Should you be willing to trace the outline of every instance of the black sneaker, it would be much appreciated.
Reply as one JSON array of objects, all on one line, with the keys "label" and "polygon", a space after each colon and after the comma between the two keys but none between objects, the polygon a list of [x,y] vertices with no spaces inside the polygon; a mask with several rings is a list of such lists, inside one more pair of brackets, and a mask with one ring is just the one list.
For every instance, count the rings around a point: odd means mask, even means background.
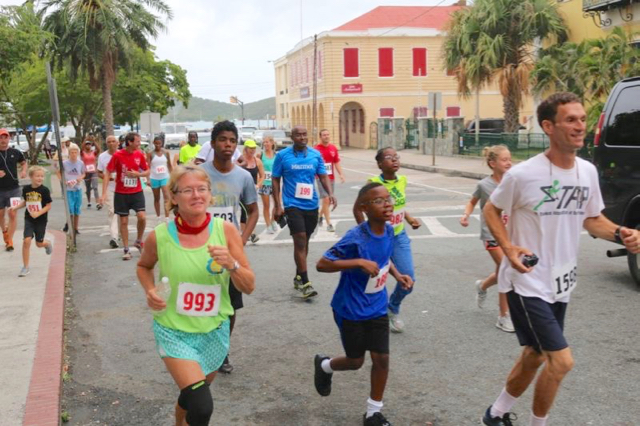
[{"label": "black sneaker", "polygon": [[88,203],[87,206],[88,209],[90,209],[92,205],[91,203]]},{"label": "black sneaker", "polygon": [[482,424],[488,426],[513,426],[512,420],[513,421],[517,420],[517,416],[514,413],[506,412],[502,418],[498,417],[492,417],[490,413],[491,405],[486,411],[482,419]]},{"label": "black sneaker", "polygon": [[322,369],[321,365],[324,360],[330,358],[324,355],[316,354],[314,360],[314,381],[315,387],[318,393],[322,396],[327,396],[331,394],[331,389],[332,377],[333,373],[327,373]]},{"label": "black sneaker", "polygon": [[227,355],[224,360],[222,364],[219,368],[218,370],[220,373],[229,374],[233,371],[234,368],[230,363],[228,355]]},{"label": "black sneaker", "polygon": [[68,225],[66,222],[65,224],[62,230],[64,231],[62,232],[68,232]]},{"label": "black sneaker", "polygon": [[363,425],[366,426],[391,426],[391,423],[379,412],[375,412],[372,416],[367,418],[365,413],[363,416]]},{"label": "black sneaker", "polygon": [[119,246],[119,245],[116,239],[111,239],[109,243],[110,247],[114,249],[118,248]]},{"label": "black sneaker", "polygon": [[103,207],[102,204],[98,204],[97,203],[96,208],[99,212],[102,208]]}]

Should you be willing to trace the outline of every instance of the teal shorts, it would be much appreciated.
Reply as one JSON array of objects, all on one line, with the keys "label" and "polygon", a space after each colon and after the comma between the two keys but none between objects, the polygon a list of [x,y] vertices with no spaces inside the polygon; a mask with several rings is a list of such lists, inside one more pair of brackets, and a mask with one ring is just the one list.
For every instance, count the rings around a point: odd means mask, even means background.
[{"label": "teal shorts", "polygon": [[198,362],[204,374],[207,375],[219,369],[228,353],[229,348],[230,330],[230,321],[226,320],[217,328],[207,333],[189,333],[165,327],[154,321],[153,324],[153,330],[155,338],[157,351],[161,358],[167,357],[172,358],[190,360]]},{"label": "teal shorts", "polygon": [[160,188],[167,185],[168,183],[168,178],[163,178],[165,179],[150,179],[151,183],[151,188],[154,189]]}]

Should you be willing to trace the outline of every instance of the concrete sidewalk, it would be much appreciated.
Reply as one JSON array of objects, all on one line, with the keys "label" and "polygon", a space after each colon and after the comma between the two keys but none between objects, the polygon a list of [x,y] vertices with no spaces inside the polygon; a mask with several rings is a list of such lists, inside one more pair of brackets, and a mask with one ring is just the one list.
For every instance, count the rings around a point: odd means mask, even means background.
[{"label": "concrete sidewalk", "polygon": [[[18,277],[22,264],[22,229],[17,229],[14,238],[15,251],[7,253],[1,245],[0,260],[0,336],[0,381],[5,389],[0,395],[2,424],[59,425],[60,407],[62,355],[62,344],[66,250],[66,236],[60,231],[47,231],[46,238],[54,243],[52,256],[46,255],[45,250],[37,247],[32,243],[30,255],[30,274],[25,277]],[[19,226],[23,223],[23,212],[19,212],[18,222]]]},{"label": "concrete sidewalk", "polygon": [[[435,166],[432,166],[432,157],[429,155],[424,155],[413,149],[399,150],[401,167],[423,171],[436,173],[440,173],[451,176],[457,176],[475,179],[482,179],[490,174],[490,170],[483,158],[478,157],[456,156],[452,157],[440,156],[436,156]],[[356,149],[340,149],[340,157],[370,162],[375,162],[376,150]]]}]

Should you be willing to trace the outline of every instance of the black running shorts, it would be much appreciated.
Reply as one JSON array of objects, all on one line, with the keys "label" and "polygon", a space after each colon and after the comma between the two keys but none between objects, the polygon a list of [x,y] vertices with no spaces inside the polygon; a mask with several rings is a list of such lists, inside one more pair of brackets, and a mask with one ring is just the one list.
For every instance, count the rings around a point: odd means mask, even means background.
[{"label": "black running shorts", "polygon": [[232,307],[234,308],[234,311],[241,309],[244,305],[243,304],[243,297],[241,292],[235,288],[235,286],[230,278],[229,283],[229,293]]},{"label": "black running shorts", "polygon": [[145,211],[145,200],[144,193],[141,191],[136,193],[130,194],[114,193],[114,210],[116,215],[123,216],[129,216],[130,210],[134,210],[136,213]]},{"label": "black running shorts", "polygon": [[43,243],[46,231],[47,222],[46,220],[34,221],[25,219],[24,224],[23,239],[35,237],[36,242]]},{"label": "black running shorts", "polygon": [[290,229],[290,234],[292,235],[300,233],[306,233],[307,237],[310,237],[315,231],[318,221],[318,209],[310,210],[304,210],[293,207],[284,209],[287,219],[287,223]]},{"label": "black running shorts", "polygon": [[389,354],[389,320],[387,315],[367,320],[359,321],[353,321],[342,318],[334,312],[334,319],[339,328],[342,342],[345,353],[348,358],[356,359],[364,356],[366,351],[382,354]]},{"label": "black running shorts", "polygon": [[511,290],[507,295],[508,303],[511,317],[520,345],[533,347],[539,354],[543,351],[558,351],[567,348],[568,344],[563,334],[565,316],[567,308],[567,303],[559,302],[549,303],[539,298],[522,296]]}]

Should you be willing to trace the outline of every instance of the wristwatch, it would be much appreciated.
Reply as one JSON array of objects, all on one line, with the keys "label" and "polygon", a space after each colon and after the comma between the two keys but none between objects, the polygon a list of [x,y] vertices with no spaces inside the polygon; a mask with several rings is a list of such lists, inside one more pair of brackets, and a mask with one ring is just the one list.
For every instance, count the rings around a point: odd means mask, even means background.
[{"label": "wristwatch", "polygon": [[239,269],[240,267],[240,265],[238,261],[236,260],[234,260],[233,267],[229,269],[229,272],[233,272]]},{"label": "wristwatch", "polygon": [[620,233],[621,235],[621,232],[622,226],[620,226],[615,230],[614,235],[614,241],[620,244],[624,244],[623,243]]}]

